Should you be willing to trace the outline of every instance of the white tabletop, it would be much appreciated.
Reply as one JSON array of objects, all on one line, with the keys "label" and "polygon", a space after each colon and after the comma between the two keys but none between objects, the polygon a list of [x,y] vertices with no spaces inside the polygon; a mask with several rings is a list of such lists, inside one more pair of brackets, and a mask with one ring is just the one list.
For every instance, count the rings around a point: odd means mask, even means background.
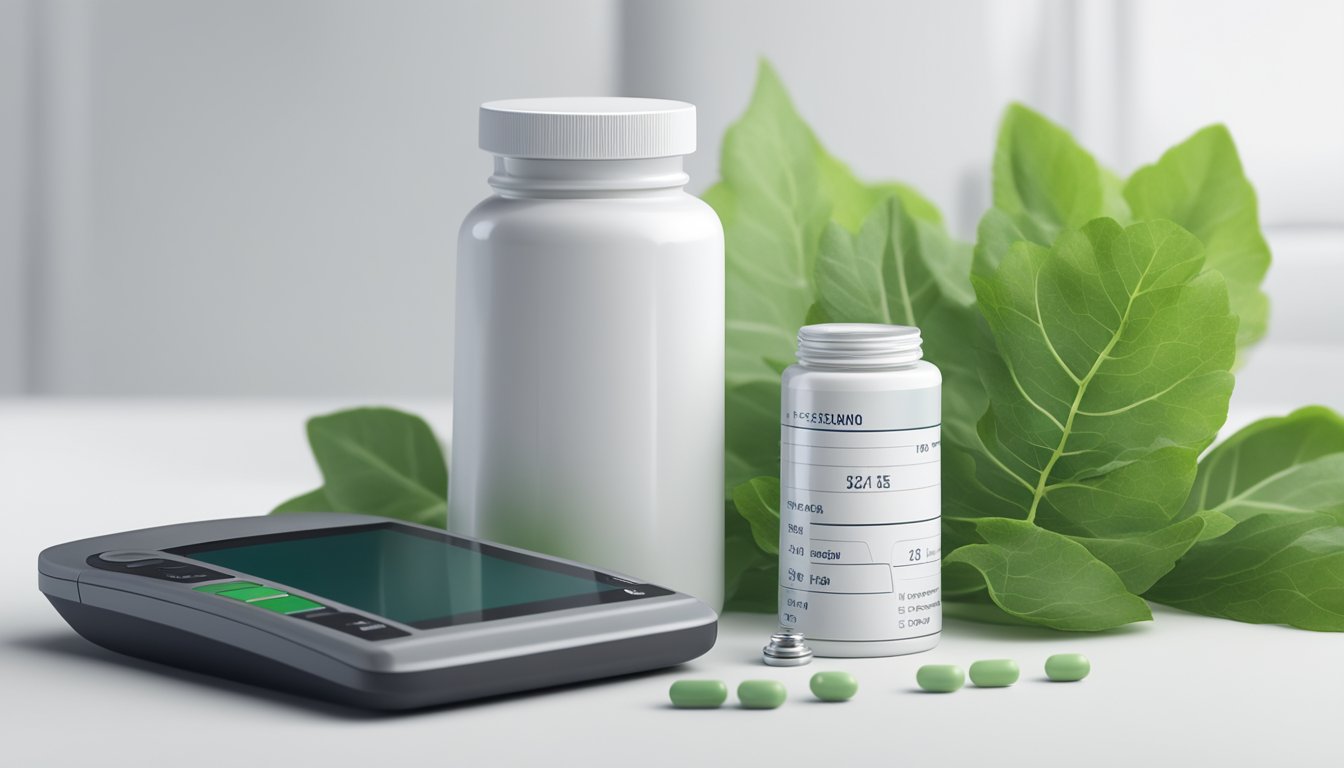
[{"label": "white tabletop", "polygon": [[[278,501],[319,484],[302,435],[302,419],[340,403],[0,400],[0,508],[6,517],[0,572],[8,589],[0,632],[0,700],[4,765],[180,765],[184,766],[501,765],[841,765],[861,759],[872,765],[1242,765],[1337,761],[1344,696],[1344,637],[1204,618],[1156,607],[1154,623],[1088,636],[949,621],[940,648],[915,657],[842,661],[818,660],[806,668],[778,670],[759,664],[759,649],[774,624],[769,616],[726,615],[714,651],[680,669],[406,715],[376,717],[122,657],[89,644],[71,631],[36,590],[35,559],[40,548],[68,540],[151,525],[263,513]],[[791,700],[777,711],[678,711],[667,706],[667,686],[680,677],[724,679],[732,687],[745,678],[784,680]],[[1016,687],[935,695],[914,691],[914,670],[923,663],[1014,657],[1025,671]],[[861,681],[858,697],[845,704],[816,703],[807,691],[807,677],[823,668],[849,670]],[[1077,685],[1045,683],[1041,669],[1046,655],[1078,651],[1091,657],[1094,674]],[[446,431],[448,408],[434,403],[410,405]],[[1252,405],[1236,410],[1233,427],[1265,412],[1286,409]]]}]

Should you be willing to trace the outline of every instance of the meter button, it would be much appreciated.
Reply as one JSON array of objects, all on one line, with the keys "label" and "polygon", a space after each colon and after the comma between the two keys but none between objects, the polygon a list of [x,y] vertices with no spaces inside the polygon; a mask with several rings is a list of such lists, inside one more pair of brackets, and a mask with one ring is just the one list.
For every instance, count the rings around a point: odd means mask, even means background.
[{"label": "meter button", "polygon": [[319,615],[314,615],[309,619],[313,622],[342,632],[369,640],[381,640],[407,636],[411,634],[382,622],[359,615],[350,613],[326,613]]},{"label": "meter button", "polygon": [[149,576],[163,580],[185,583],[192,583],[206,581],[211,581],[228,578],[229,575],[200,566],[172,561],[164,561],[163,563],[130,571],[132,573]]},{"label": "meter button", "polygon": [[192,588],[196,591],[211,594],[216,594],[227,591],[241,589],[247,587],[254,587],[261,586],[253,582],[243,581],[230,581],[228,582],[204,585]]},{"label": "meter button", "polygon": [[245,602],[270,598],[277,598],[287,596],[286,592],[268,587],[260,586],[244,586],[240,588],[221,591],[216,593],[223,597]]},{"label": "meter button", "polygon": [[323,608],[321,604],[301,597],[290,595],[252,601],[248,603],[272,612],[284,614],[297,614]]},{"label": "meter button", "polygon": [[126,563],[156,559],[160,559],[160,554],[151,552],[123,551],[107,551],[97,555],[98,559],[108,563]]},{"label": "meter button", "polygon": [[158,553],[126,551],[113,551],[90,556],[85,560],[88,565],[97,569],[183,583],[190,583],[222,580],[232,578],[229,574],[216,571],[203,566],[177,561],[165,559]]}]

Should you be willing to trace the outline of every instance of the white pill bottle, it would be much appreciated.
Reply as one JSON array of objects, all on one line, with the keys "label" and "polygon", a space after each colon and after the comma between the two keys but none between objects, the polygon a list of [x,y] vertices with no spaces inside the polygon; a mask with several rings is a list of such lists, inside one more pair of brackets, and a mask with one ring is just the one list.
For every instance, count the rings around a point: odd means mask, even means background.
[{"label": "white pill bottle", "polygon": [[629,98],[546,98],[488,102],[480,108],[480,147],[494,155],[493,194],[468,214],[460,229],[457,266],[454,406],[449,515],[450,530],[600,566],[696,596],[718,610],[723,602],[724,246],[722,227],[712,208],[686,192],[682,158],[696,149],[695,107],[684,102]]},{"label": "white pill bottle", "polygon": [[801,631],[817,656],[846,657],[890,656],[927,650],[937,644],[942,627],[940,563],[940,459],[941,373],[922,358],[920,331],[914,327],[870,324],[827,324],[802,327],[798,335],[797,361],[782,376],[780,585],[779,624]]}]

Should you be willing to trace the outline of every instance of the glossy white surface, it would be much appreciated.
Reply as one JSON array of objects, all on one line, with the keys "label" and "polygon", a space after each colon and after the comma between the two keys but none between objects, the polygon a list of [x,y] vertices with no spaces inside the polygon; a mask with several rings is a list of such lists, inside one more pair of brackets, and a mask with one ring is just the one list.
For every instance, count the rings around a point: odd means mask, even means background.
[{"label": "glossy white surface", "polygon": [[[119,765],[152,753],[156,761],[202,768],[275,765],[517,765],[654,766],[851,764],[1124,766],[1329,764],[1338,758],[1339,713],[1344,710],[1342,636],[1226,622],[1157,608],[1154,623],[1109,634],[1086,636],[997,628],[949,620],[940,647],[926,654],[891,659],[821,660],[797,669],[768,669],[758,661],[774,617],[728,615],[714,651],[680,670],[398,717],[371,717],[115,656],[76,637],[36,590],[36,556],[42,546],[132,527],[257,513],[318,481],[301,434],[304,417],[345,403],[297,402],[0,401],[0,508],[5,514],[0,576],[7,587],[0,631],[0,722],[4,723],[4,764],[18,766]],[[785,681],[791,700],[775,711],[673,711],[666,705],[666,687],[678,677],[721,678],[732,687],[747,678]],[[930,695],[914,692],[913,675],[920,664],[1006,657],[1019,660],[1023,679],[1012,688]],[[860,694],[847,704],[819,705],[807,693],[807,678],[822,669],[851,670],[860,680]],[[1080,684],[1045,684],[1040,666],[1050,653],[1074,651],[1090,656],[1094,672]],[[1300,402],[1295,394],[1285,402],[1242,402],[1231,427]],[[426,416],[445,435],[449,410],[441,403],[399,403]]]}]

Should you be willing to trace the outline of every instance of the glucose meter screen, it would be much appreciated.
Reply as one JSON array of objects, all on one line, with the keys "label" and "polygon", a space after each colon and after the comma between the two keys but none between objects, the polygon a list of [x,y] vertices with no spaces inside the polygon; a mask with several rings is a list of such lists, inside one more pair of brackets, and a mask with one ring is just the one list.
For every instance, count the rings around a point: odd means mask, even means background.
[{"label": "glucose meter screen", "polygon": [[447,535],[394,524],[363,526],[260,536],[177,548],[174,552],[229,569],[415,627],[428,629],[670,593],[647,585],[637,585],[597,572]]}]

